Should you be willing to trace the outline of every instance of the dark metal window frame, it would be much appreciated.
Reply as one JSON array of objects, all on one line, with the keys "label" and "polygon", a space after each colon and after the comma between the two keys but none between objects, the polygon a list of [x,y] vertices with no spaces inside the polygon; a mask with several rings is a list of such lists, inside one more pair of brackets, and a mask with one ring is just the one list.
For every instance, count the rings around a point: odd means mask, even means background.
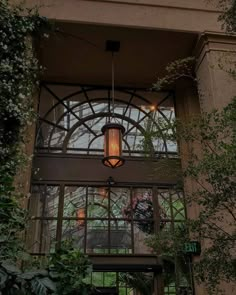
[{"label": "dark metal window frame", "polygon": [[[144,185],[140,184],[124,184],[120,184],[109,186],[105,183],[97,185],[92,183],[88,184],[60,183],[38,183],[36,182],[31,185],[44,186],[45,190],[47,186],[52,187],[59,187],[59,204],[58,209],[57,216],[53,217],[45,216],[37,216],[33,218],[34,221],[57,220],[56,239],[57,244],[59,247],[62,240],[62,235],[63,221],[72,221],[85,220],[85,234],[84,251],[86,254],[86,245],[87,221],[101,220],[102,221],[108,221],[108,225],[113,221],[125,221],[129,220],[131,227],[132,254],[126,254],[129,255],[135,255],[134,250],[134,245],[133,232],[134,222],[140,221],[140,219],[134,218],[132,213],[131,218],[114,218],[109,215],[105,218],[95,217],[87,217],[83,218],[63,216],[64,205],[65,191],[65,187],[82,187],[86,188],[86,211],[87,213],[88,199],[88,188],[95,187],[93,188],[105,187],[109,189],[116,188],[128,188],[130,191],[130,202],[132,202],[132,195],[134,189],[144,189],[146,188],[152,190],[152,194],[153,206],[154,213],[153,218],[142,219],[142,221],[150,222],[154,222],[154,233],[158,233],[160,230],[160,226],[161,222],[167,223],[171,225],[172,229],[174,228],[174,223],[179,223],[184,221],[181,219],[175,219],[173,215],[171,195],[169,196],[170,202],[171,218],[164,218],[160,219],[159,207],[158,190],[166,190],[167,192],[174,191],[174,186],[153,186],[149,184]],[[110,230],[108,227],[108,242],[110,246],[111,244],[110,236],[109,234]],[[33,255],[45,255],[48,253],[42,253],[30,253]],[[114,254],[109,252],[112,249],[108,249],[107,255]],[[148,256],[150,254],[143,254]],[[177,190],[176,192],[182,192]],[[186,210],[185,215],[186,217]],[[33,196],[32,199],[33,202]],[[110,203],[109,206],[110,209]]]},{"label": "dark metal window frame", "polygon": [[[106,118],[107,121],[112,116],[111,107],[111,99],[110,94],[111,90],[111,86],[97,86],[63,83],[41,82],[41,90],[44,89],[58,102],[50,108],[43,116],[38,117],[35,151],[37,152],[43,152],[82,153],[84,155],[93,155],[103,150],[91,148],[91,144],[98,138],[102,136],[102,134],[97,134],[90,128],[86,122],[98,118]],[[127,121],[132,126],[124,133],[123,140],[127,149],[124,151],[126,156],[138,158],[133,154],[141,154],[145,155],[146,152],[141,150],[135,150],[131,147],[129,145],[125,138],[135,127],[143,134],[146,132],[140,124],[144,119],[149,118],[156,127],[162,133],[157,123],[152,118],[153,111],[147,112],[132,102],[135,98],[150,106],[153,104],[146,99],[146,98],[138,94],[138,91],[147,91],[147,89],[139,88],[117,87],[116,90],[130,96],[129,100],[127,101],[117,98],[115,98],[116,103],[120,103],[127,106],[126,107],[123,114],[115,113],[115,117],[118,119]],[[94,137],[89,144],[88,148],[68,148],[68,143],[72,134],[79,126],[84,126]],[[54,127],[50,133],[49,146],[41,146],[37,144],[37,140],[41,127],[45,123],[46,123]],[[58,128],[65,131],[67,134],[64,140],[62,147],[52,147],[50,144],[55,128]],[[74,92],[61,98],[56,95],[50,88],[50,86],[80,87],[80,90]],[[47,120],[47,115],[61,103],[66,110],[66,113],[61,114],[56,123]],[[164,151],[153,151],[154,157],[175,157],[179,154],[175,152],[168,151],[167,143],[164,135],[162,136]],[[67,112],[71,114],[79,121],[71,127],[73,128],[66,128],[58,124]],[[89,105],[92,114],[81,119],[73,110],[77,107],[83,105],[84,103]],[[92,105],[93,102],[108,102],[108,112],[102,112],[96,113]],[[138,118],[137,122],[131,119],[128,113],[129,107],[133,107],[139,111],[139,114],[143,113],[145,115],[140,119]],[[81,93],[86,99],[70,107],[67,104],[67,100]],[[175,112],[175,96],[173,91],[166,92],[162,92],[164,97],[159,103],[158,105],[160,105],[171,97],[173,101],[174,114]],[[102,90],[107,92],[107,97],[97,98],[90,99],[88,94],[89,92]],[[157,107],[157,111],[164,119],[168,120],[164,113]],[[39,110],[41,96],[40,94],[38,109]]]}]

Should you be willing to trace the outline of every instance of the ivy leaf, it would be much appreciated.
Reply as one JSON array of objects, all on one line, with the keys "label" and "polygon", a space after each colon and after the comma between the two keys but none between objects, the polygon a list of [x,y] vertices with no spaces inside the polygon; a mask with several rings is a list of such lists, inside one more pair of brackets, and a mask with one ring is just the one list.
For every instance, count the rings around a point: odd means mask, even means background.
[{"label": "ivy leaf", "polygon": [[47,276],[48,274],[49,273],[45,270],[40,270],[36,271],[32,271],[26,272],[20,275],[19,277],[26,280],[30,280],[37,276]]},{"label": "ivy leaf", "polygon": [[4,262],[0,265],[7,271],[7,273],[14,275],[18,275],[22,273],[21,272],[20,269],[13,264],[9,262]]},{"label": "ivy leaf", "polygon": [[54,292],[56,292],[56,285],[50,278],[46,277],[45,277],[41,279],[40,279],[43,284],[50,290]]},{"label": "ivy leaf", "polygon": [[5,284],[8,278],[8,275],[4,270],[0,269],[0,290],[5,287]]},{"label": "ivy leaf", "polygon": [[36,277],[36,278],[31,281],[31,285],[33,292],[37,295],[46,295],[48,294],[48,290],[43,281],[41,278]]}]

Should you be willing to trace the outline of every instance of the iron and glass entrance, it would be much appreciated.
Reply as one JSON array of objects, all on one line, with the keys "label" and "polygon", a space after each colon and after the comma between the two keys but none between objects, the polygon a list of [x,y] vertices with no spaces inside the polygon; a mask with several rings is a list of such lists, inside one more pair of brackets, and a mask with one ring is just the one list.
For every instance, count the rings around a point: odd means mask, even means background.
[{"label": "iron and glass entrance", "polygon": [[[168,140],[166,135],[175,132],[169,126],[175,115],[173,92],[154,93],[140,89],[115,89],[115,120],[124,126],[126,131],[123,135],[123,148],[126,164],[120,168],[112,170],[102,165],[101,161],[103,154],[103,137],[101,129],[108,121],[111,115],[111,107],[110,88],[78,85],[43,83],[41,89],[32,178],[32,187],[29,208],[32,217],[27,236],[29,249],[32,255],[46,255],[51,248],[65,240],[72,240],[74,245],[90,256],[93,263],[95,277],[105,273],[114,274],[117,279],[120,274],[136,273],[153,273],[155,278],[162,268],[158,258],[147,244],[146,239],[152,235],[161,231],[170,231],[184,222],[186,216],[183,193],[174,187],[180,179],[180,162],[178,156],[176,142]],[[128,285],[117,283],[112,286],[98,286],[102,288],[110,287],[122,290],[119,294],[130,295],[135,294]],[[176,294],[176,282],[173,278],[166,286],[165,294]],[[155,138],[146,145],[147,130],[156,132]],[[148,152],[151,156],[151,160],[145,159],[146,152],[144,145],[148,146]],[[157,285],[153,291],[157,294]]]},{"label": "iron and glass entrance", "polygon": [[[120,290],[118,294],[131,295],[136,294],[134,282],[138,283],[145,273],[149,279],[147,287],[154,292],[156,276],[162,272],[162,266],[159,260],[145,241],[151,235],[160,231],[170,231],[185,221],[185,210],[182,192],[172,188],[140,186],[119,186],[119,184],[107,186],[103,186],[89,186],[61,184],[60,185],[36,184],[32,186],[32,193],[29,205],[30,212],[34,216],[27,235],[29,248],[32,255],[46,255],[56,244],[60,244],[64,240],[71,240],[74,246],[88,254],[94,265],[94,272],[91,278],[96,286],[105,290],[112,287]],[[175,290],[174,284],[169,290]],[[168,291],[164,294],[176,294]]]}]

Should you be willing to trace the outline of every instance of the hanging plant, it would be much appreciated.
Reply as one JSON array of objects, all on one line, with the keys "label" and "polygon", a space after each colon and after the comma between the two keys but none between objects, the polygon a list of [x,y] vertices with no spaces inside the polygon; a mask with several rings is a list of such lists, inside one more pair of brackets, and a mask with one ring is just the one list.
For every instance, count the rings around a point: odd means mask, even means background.
[{"label": "hanging plant", "polygon": [[[132,198],[132,205],[129,204],[126,208],[123,209],[123,214],[126,219],[131,220],[133,214],[134,223],[139,229],[145,233],[149,234],[153,234],[154,232],[154,213],[152,197],[148,192],[143,192],[145,193],[139,193],[135,194]],[[166,214],[162,208],[160,208],[160,214],[161,220],[165,218]],[[160,226],[161,230],[164,227],[165,223],[164,221],[161,221]]]}]

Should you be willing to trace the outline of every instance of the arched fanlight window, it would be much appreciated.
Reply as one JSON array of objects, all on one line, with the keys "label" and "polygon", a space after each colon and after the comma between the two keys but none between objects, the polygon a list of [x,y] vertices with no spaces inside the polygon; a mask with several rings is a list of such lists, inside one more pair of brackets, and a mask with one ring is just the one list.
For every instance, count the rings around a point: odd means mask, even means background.
[{"label": "arched fanlight window", "polygon": [[[119,87],[115,89],[115,113],[112,117],[111,87],[92,86],[76,85],[73,89],[70,85],[64,84],[60,85],[48,84],[42,84],[40,100],[40,114],[37,131],[36,152],[57,153],[67,153],[83,155],[95,155],[104,157],[104,135],[100,129],[109,122],[120,124],[125,128],[125,132],[122,137],[123,145],[123,157],[143,157],[146,153],[143,148],[144,137],[147,126],[154,130],[158,130],[158,137],[152,142],[153,146],[153,150],[156,157],[177,157],[177,143],[167,140],[167,135],[173,132],[170,128],[165,128],[172,125],[168,123],[172,121],[175,117],[174,106],[174,98],[172,93],[166,92],[153,93],[140,89],[128,89]],[[154,111],[152,108],[154,102],[159,105]],[[161,125],[157,122],[168,122]],[[66,95],[62,92],[62,88]]]}]

